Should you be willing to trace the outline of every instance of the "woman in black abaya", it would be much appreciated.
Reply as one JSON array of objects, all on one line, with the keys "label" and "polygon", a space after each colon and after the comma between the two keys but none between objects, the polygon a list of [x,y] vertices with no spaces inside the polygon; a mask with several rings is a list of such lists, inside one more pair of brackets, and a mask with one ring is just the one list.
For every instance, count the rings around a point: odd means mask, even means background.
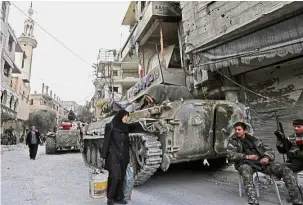
[{"label": "woman in black abaya", "polygon": [[123,204],[127,204],[127,202],[124,198],[123,189],[123,185],[126,172],[127,166],[129,162],[129,143],[128,126],[126,123],[128,119],[129,113],[124,110],[120,110],[114,117],[111,122],[106,124],[105,129],[105,133],[103,147],[102,158],[105,159],[105,167],[109,172],[107,195],[108,202],[107,200],[107,205],[113,205],[114,203]]}]

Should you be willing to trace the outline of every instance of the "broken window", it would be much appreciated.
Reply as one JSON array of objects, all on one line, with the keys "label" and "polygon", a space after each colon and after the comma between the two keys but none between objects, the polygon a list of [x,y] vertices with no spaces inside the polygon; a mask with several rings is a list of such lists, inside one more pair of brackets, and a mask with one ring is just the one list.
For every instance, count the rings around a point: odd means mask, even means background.
[{"label": "broken window", "polygon": [[33,99],[30,100],[30,105],[33,105]]},{"label": "broken window", "polygon": [[4,71],[4,75],[7,77],[10,77],[10,72],[11,68],[9,64],[5,61],[4,68],[3,73]]}]

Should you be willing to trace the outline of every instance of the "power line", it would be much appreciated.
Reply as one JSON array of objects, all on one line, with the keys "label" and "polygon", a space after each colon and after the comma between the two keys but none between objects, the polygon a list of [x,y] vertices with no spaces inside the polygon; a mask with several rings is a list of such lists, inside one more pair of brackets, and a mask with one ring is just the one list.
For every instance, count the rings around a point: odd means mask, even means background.
[{"label": "power line", "polygon": [[90,67],[91,65],[91,64],[79,55],[73,51],[71,49],[58,39],[45,29],[36,21],[35,21],[24,12],[17,6],[13,3],[11,1],[11,4],[27,17],[30,19],[32,19],[38,27],[39,27],[50,36],[56,41],[64,47],[73,54],[85,63],[89,65]]},{"label": "power line", "polygon": [[[79,55],[73,51],[67,46],[58,39],[45,29],[38,23],[35,21],[24,12],[17,6],[13,3],[11,2],[12,5],[24,15],[29,18],[33,20],[38,27],[40,28],[50,36],[61,45],[64,47],[78,58],[85,63],[91,67],[91,64]],[[37,78],[43,81],[45,81],[44,79],[36,77]],[[109,92],[110,92],[110,91],[104,88],[103,89],[105,90]],[[23,71],[23,73],[30,74],[28,73]],[[97,83],[100,85],[98,81],[97,79]],[[120,96],[115,95],[118,97]],[[121,94],[120,92],[119,94]]]}]

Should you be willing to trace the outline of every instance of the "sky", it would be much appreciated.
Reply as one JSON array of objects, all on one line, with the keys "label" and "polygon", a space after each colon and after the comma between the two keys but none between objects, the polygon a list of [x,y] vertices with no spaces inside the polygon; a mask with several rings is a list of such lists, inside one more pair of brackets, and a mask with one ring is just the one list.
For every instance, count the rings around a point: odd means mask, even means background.
[{"label": "sky", "polygon": [[[129,34],[129,27],[121,25],[123,19],[129,5],[129,1],[105,1],[93,2],[73,1],[67,2],[33,1],[33,6],[34,14],[32,18],[42,27],[86,61],[86,63],[77,57],[57,42],[44,31],[35,24],[34,35],[38,43],[37,48],[34,49],[34,53],[32,65],[31,92],[41,93],[42,89],[42,83],[49,86],[49,89],[64,101],[75,101],[79,104],[85,104],[86,100],[90,100],[94,93],[94,87],[92,82],[93,76],[93,70],[92,66],[97,60],[98,51],[100,48],[119,49],[123,46]],[[27,17],[11,4],[9,14],[9,22],[18,38],[22,33],[24,28],[24,22]],[[30,6],[30,2],[18,2],[12,1],[15,5],[27,14],[28,10]]]}]

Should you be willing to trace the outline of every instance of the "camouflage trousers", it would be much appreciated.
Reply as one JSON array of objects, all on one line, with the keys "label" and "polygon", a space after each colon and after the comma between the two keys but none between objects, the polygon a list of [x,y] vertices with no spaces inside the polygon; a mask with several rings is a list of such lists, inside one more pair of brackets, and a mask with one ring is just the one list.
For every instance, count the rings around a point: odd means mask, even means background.
[{"label": "camouflage trousers", "polygon": [[[263,172],[266,174],[273,175],[279,178],[283,178],[283,180],[288,190],[289,195],[293,202],[299,204],[303,204],[302,199],[302,197],[294,175],[291,169],[286,166],[282,165],[278,163],[271,163],[266,167],[266,171]],[[244,164],[239,167],[238,171],[239,173],[242,177],[245,190],[246,194],[248,198],[248,202],[249,204],[254,203],[258,203],[258,200],[255,188],[253,181],[253,176],[254,170],[251,165],[246,164]]]}]

